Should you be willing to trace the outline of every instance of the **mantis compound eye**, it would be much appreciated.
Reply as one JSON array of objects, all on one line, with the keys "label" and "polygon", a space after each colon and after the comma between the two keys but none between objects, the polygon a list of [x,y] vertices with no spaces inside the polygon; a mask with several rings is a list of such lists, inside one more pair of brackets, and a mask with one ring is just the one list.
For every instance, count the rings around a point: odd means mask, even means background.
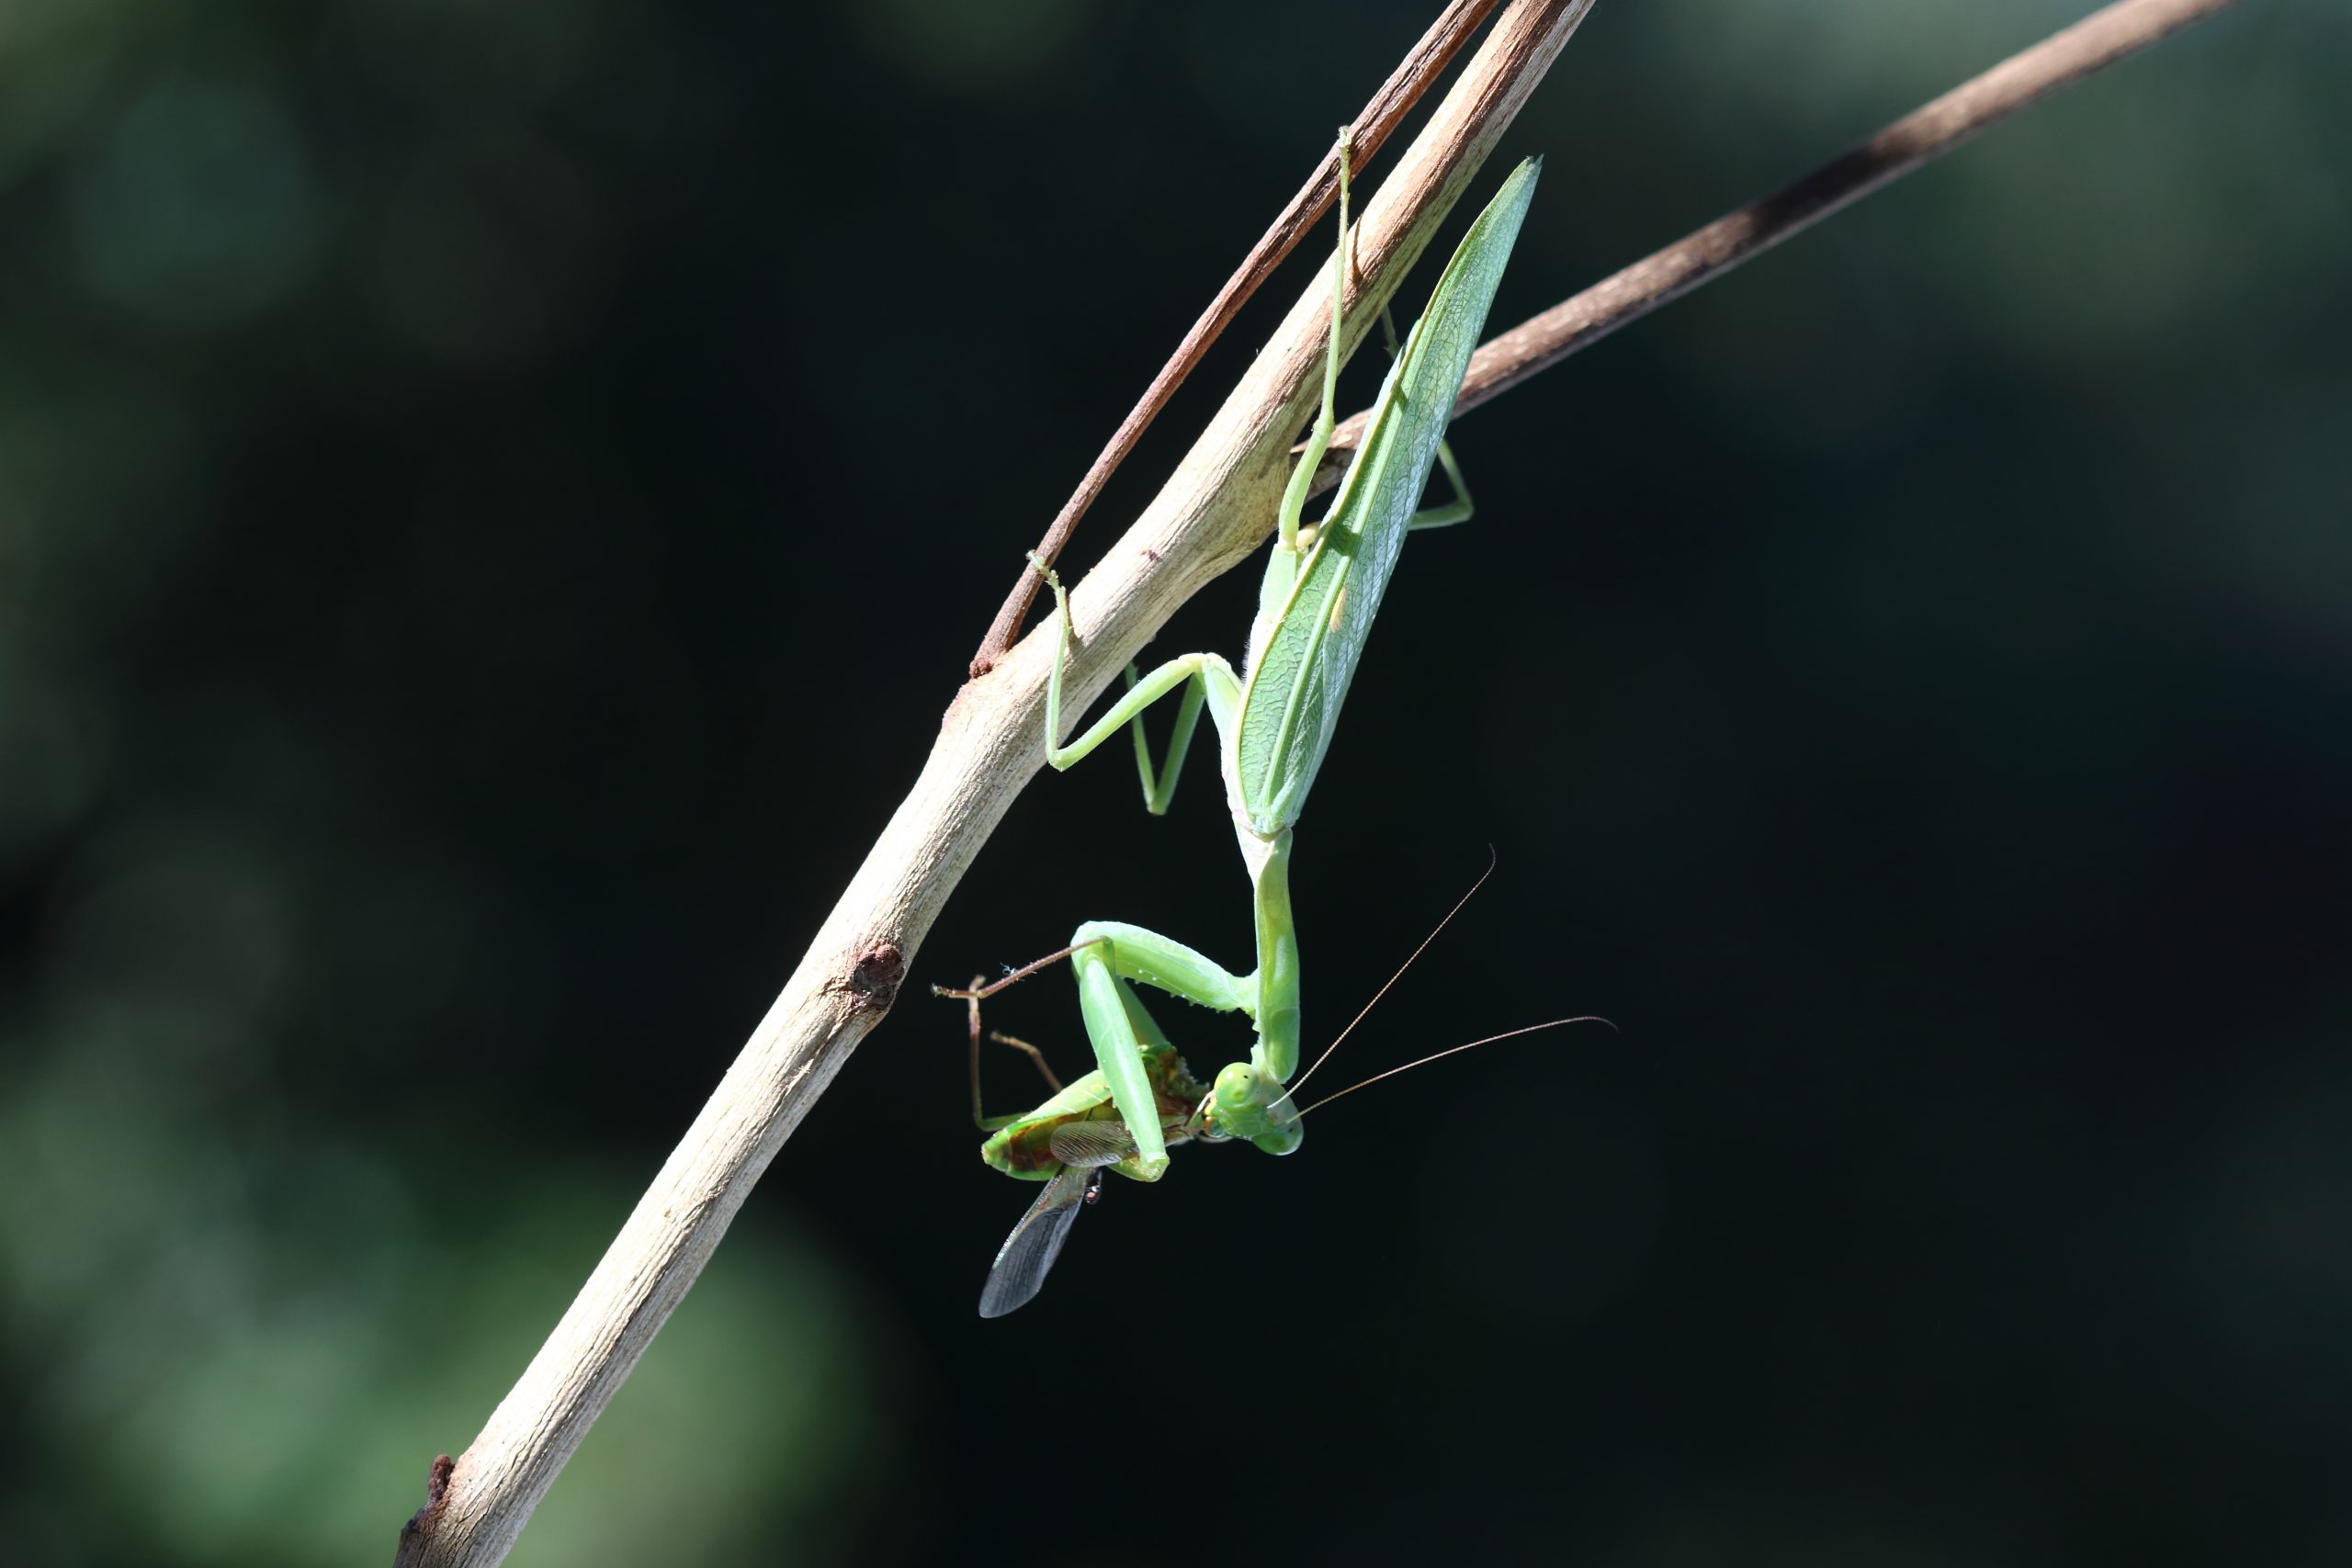
[{"label": "mantis compound eye", "polygon": [[1233,1063],[1222,1069],[1215,1081],[1213,1094],[1218,1111],[1229,1112],[1254,1106],[1261,1101],[1260,1083],[1261,1076],[1253,1065],[1247,1063]]}]

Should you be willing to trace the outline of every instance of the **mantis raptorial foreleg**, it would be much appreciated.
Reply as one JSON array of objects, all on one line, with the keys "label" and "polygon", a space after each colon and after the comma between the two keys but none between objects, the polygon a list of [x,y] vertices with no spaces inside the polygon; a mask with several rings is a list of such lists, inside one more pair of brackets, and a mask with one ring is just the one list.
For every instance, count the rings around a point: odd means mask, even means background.
[{"label": "mantis raptorial foreleg", "polygon": [[[1188,946],[1140,927],[1116,922],[1090,921],[1074,932],[1072,959],[1087,1032],[1115,1103],[1125,1114],[1130,1105],[1152,1106],[1143,1059],[1144,1039],[1134,1025],[1132,982],[1139,982],[1219,1011],[1241,1011],[1255,1018],[1257,1010],[1255,976],[1237,976]],[[1156,1179],[1168,1162],[1158,1116],[1151,1115],[1131,1128],[1146,1179]]]},{"label": "mantis raptorial foreleg", "polygon": [[[1069,959],[1077,977],[1082,1017],[1100,1066],[1093,1077],[1105,1085],[1114,1104],[1156,1104],[1148,1059],[1152,1047],[1168,1048],[1167,1037],[1133,990],[1136,981],[1216,1010],[1256,1013],[1255,977],[1236,976],[1183,943],[1140,927],[1115,922],[1089,922],[1077,930],[1071,946],[1057,956]],[[979,1087],[979,1001],[1053,960],[1044,960],[990,986],[977,978],[964,990],[940,992],[967,1001],[974,1116],[983,1130],[992,1131],[1028,1119],[1022,1117],[988,1118],[982,1109]],[[1155,1111],[1148,1120],[1131,1123],[1135,1174],[1150,1180],[1165,1168],[1167,1158],[1160,1117]],[[1053,1105],[1066,1093],[1035,1045],[997,1034],[999,1042],[1026,1052],[1057,1092]]]}]

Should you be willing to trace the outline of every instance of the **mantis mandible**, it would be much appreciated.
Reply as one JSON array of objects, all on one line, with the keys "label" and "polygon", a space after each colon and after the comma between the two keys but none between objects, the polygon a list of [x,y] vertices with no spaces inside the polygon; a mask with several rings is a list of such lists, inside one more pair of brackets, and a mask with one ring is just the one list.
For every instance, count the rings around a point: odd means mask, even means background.
[{"label": "mantis mandible", "polygon": [[[1060,745],[1062,669],[1073,634],[1068,597],[1056,573],[1032,558],[1055,594],[1060,638],[1046,694],[1046,761],[1064,771],[1132,725],[1147,810],[1164,814],[1204,707],[1219,736],[1220,771],[1252,893],[1258,967],[1237,976],[1187,945],[1133,924],[1091,920],[1077,928],[1069,953],[1097,1067],[1024,1115],[987,1119],[983,1157],[1001,1170],[1049,1185],[1001,1251],[981,1305],[983,1316],[1012,1310],[1035,1292],[1080,1202],[1092,1200],[1102,1168],[1150,1182],[1165,1173],[1171,1142],[1245,1140],[1275,1156],[1294,1152],[1303,1137],[1288,1085],[1298,1066],[1301,1038],[1301,968],[1288,883],[1293,837],[1407,532],[1465,521],[1472,505],[1443,438],[1456,393],[1534,188],[1539,161],[1522,162],[1471,227],[1390,367],[1360,446],[1323,521],[1308,525],[1302,517],[1314,474],[1332,435],[1349,252],[1347,142],[1340,142],[1340,243],[1333,260],[1333,306],[1319,415],[1286,489],[1240,674],[1216,653],[1188,653],[1138,677],[1131,665],[1125,695],[1077,739]],[[1253,1021],[1257,1036],[1248,1060],[1227,1065],[1206,1087],[1193,1079],[1135,990],[1136,982]],[[1181,704],[1163,764],[1155,772],[1141,719],[1152,704],[1181,689]],[[1455,496],[1445,507],[1419,510],[1432,466],[1442,462]],[[1015,977],[949,995],[978,998]]]}]

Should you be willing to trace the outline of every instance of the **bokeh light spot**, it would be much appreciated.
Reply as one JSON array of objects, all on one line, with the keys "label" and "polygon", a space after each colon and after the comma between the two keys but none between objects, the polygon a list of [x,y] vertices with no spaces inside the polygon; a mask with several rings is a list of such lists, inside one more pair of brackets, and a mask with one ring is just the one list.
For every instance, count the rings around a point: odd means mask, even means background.
[{"label": "bokeh light spot", "polygon": [[1012,87],[1052,61],[1074,38],[1086,13],[1081,0],[867,0],[850,8],[852,17],[874,50],[902,68],[941,86],[989,95]]},{"label": "bokeh light spot", "polygon": [[75,228],[85,276],[97,292],[146,313],[187,326],[212,326],[247,315],[275,300],[302,275],[315,248],[318,220],[303,148],[294,129],[276,103],[251,87],[220,81],[177,80],[150,87],[99,137],[74,198]]}]

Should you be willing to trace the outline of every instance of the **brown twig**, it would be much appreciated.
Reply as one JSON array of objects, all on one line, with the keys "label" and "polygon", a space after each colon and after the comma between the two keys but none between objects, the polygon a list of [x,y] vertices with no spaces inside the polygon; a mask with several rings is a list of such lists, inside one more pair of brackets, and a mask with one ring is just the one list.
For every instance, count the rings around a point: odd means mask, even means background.
[{"label": "brown twig", "polygon": [[[1739,265],[2039,101],[2227,7],[2238,0],[2118,0],[1904,117],[1790,185],[1726,215],[1566,300],[1486,342],[1474,355],[1455,407],[1457,417],[1611,333]],[[1360,412],[1340,425],[1315,482],[1317,492],[1336,483],[1367,419]]]},{"label": "brown twig", "polygon": [[[769,1010],[533,1360],[462,1456],[399,1542],[400,1568],[472,1568],[502,1560],[577,1445],[705,1266],[754,1183],[855,1045],[888,1009],[899,979],[952,890],[1016,795],[1040,767],[1045,682],[1059,638],[1046,627],[1010,650],[988,681],[967,683],[949,708],[923,769]],[[1064,681],[1076,708],[1091,702],[1178,605],[1261,545],[1289,468],[1288,445],[1314,399],[1331,307],[1327,283],[1317,279],[1294,305],[1160,493],[1071,595],[1076,637]],[[1360,339],[1582,18],[1592,0],[1512,0],[1363,215],[1346,324],[1349,340]]]},{"label": "brown twig", "polygon": [[[1281,213],[1196,321],[1120,425],[1050,525],[1035,553],[1052,565],[1088,510],[1172,395],[1261,285],[1329,209],[1338,191],[1338,163],[1335,154],[1327,158]],[[1361,175],[1406,113],[1419,101],[1501,0],[1453,0],[1349,127],[1351,158]],[[1024,570],[1000,610],[968,667],[971,679],[989,673],[1017,635],[1035,595],[1039,579]]]}]

